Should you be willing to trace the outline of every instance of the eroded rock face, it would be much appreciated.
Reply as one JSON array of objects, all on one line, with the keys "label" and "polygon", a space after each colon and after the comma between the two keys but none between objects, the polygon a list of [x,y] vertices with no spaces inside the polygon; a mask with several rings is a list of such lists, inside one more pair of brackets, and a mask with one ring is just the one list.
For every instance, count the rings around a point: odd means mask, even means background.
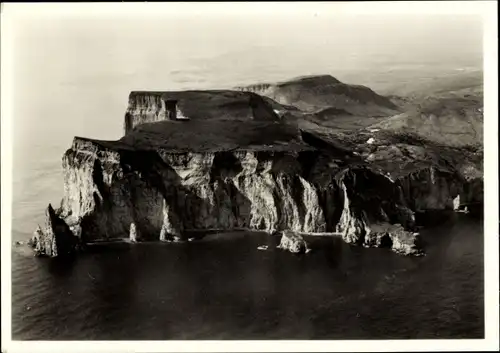
[{"label": "eroded rock face", "polygon": [[363,168],[358,170],[347,169],[337,174],[336,178],[344,194],[344,205],[342,214],[339,222],[336,227],[337,231],[342,233],[343,239],[349,243],[359,243],[363,242],[364,238],[372,232],[372,225],[377,225],[379,222],[403,224],[407,229],[411,229],[415,224],[414,214],[406,205],[405,201],[402,197],[401,188],[387,177],[376,173],[367,168]]},{"label": "eroded rock face", "polygon": [[482,205],[483,201],[483,182],[482,177],[468,180],[455,173],[446,172],[440,171],[433,167],[429,167],[407,175],[398,179],[404,192],[404,195],[411,208],[417,212],[437,210],[456,210],[463,205]]},{"label": "eroded rock face", "polygon": [[419,170],[404,177],[399,179],[407,201],[411,204],[412,208],[416,211],[453,209],[453,201],[457,195],[463,190],[463,184],[458,177],[450,173],[437,172],[436,168],[430,167],[428,168]]},{"label": "eroded rock face", "polygon": [[30,244],[34,249],[36,255],[41,256],[55,257],[58,256],[65,256],[73,254],[77,249],[79,242],[79,238],[75,236],[65,221],[58,216],[52,206],[49,204],[46,211],[46,223],[44,228],[38,226],[30,242]]},{"label": "eroded rock face", "polygon": [[484,200],[484,182],[482,177],[478,177],[466,181],[460,193],[460,206],[468,206],[474,212],[482,212]]},{"label": "eroded rock face", "polygon": [[[338,166],[320,152],[308,150],[296,153],[263,151],[227,151],[204,153],[173,153],[165,150],[151,151],[134,151],[118,148],[114,150],[89,141],[76,138],[71,149],[63,157],[65,192],[57,218],[62,222],[67,222],[84,243],[103,240],[128,239],[134,241],[183,239],[185,231],[220,229],[251,229],[269,232],[288,231],[309,233],[340,232],[347,242],[361,244],[373,225],[381,222],[402,224],[406,228],[412,227],[414,220],[413,212],[407,207],[399,186],[385,176],[359,166]],[[39,245],[50,253],[51,244]]]},{"label": "eroded rock face", "polygon": [[[137,240],[146,239],[166,240],[182,234],[184,230],[201,229],[223,229],[246,228],[264,230],[269,232],[286,229],[308,232],[325,231],[326,224],[322,207],[319,203],[319,187],[306,180],[304,167],[295,156],[284,153],[248,152],[220,153],[196,153],[138,152],[134,157],[125,152],[81,149],[78,140],[72,149],[67,152],[64,158],[66,192],[62,204],[62,216],[79,219],[82,226],[82,237],[87,241],[98,239],[124,238],[124,234],[131,234],[130,225],[135,223]],[[311,159],[316,157],[309,153]]]},{"label": "eroded rock face", "polygon": [[201,121],[228,120],[235,121],[279,121],[280,119],[270,103],[261,96],[251,92],[227,91],[216,91],[207,90],[203,91],[177,91],[165,92],[135,91],[130,93],[129,100],[124,122],[124,129],[125,135],[135,127],[142,124],[168,120],[172,120],[171,110],[175,110],[176,119]]},{"label": "eroded rock face", "polygon": [[[285,231],[281,247],[301,252],[305,243],[298,233],[338,233],[348,243],[370,247],[388,247],[401,254],[419,254],[418,235],[415,231],[415,212],[452,209],[459,203],[482,203],[482,173],[476,158],[463,157],[460,151],[444,150],[442,146],[430,147],[418,139],[392,133],[388,135],[377,129],[363,133],[326,134],[308,124],[299,124],[300,130],[284,116],[278,116],[281,104],[295,104],[295,109],[324,108],[331,113],[379,115],[395,111],[392,103],[365,87],[345,85],[329,75],[299,79],[273,86],[264,85],[256,90],[277,91],[282,99],[269,94],[266,99],[247,89],[242,91],[131,92],[125,119],[125,136],[117,141],[104,141],[76,138],[63,156],[64,194],[60,209],[54,210],[49,204],[46,226],[36,230],[32,242],[38,254],[52,256],[71,253],[81,244],[98,241],[122,239],[132,241],[182,241],[191,230],[258,230],[270,233]],[[179,115],[190,120],[174,121]]]}]

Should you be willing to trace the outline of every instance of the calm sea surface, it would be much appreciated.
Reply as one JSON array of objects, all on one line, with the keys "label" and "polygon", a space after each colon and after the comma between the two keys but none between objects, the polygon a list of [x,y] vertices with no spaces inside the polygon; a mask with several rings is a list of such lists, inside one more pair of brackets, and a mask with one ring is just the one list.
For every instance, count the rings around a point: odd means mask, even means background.
[{"label": "calm sea surface", "polygon": [[[210,237],[198,242],[182,244],[161,244],[117,245],[82,255],[72,262],[34,258],[25,248],[16,249],[13,258],[13,338],[18,339],[63,339],[67,340],[88,339],[106,340],[125,339],[297,339],[444,338],[459,337],[480,338],[483,334],[483,245],[482,226],[462,216],[453,221],[425,232],[424,237],[428,242],[428,256],[420,258],[401,257],[386,250],[351,247],[338,239],[321,238],[313,242],[314,251],[303,257],[274,249],[275,240],[263,234],[232,233]],[[268,251],[256,250],[261,243],[271,245]]]},{"label": "calm sea surface", "polygon": [[[12,330],[14,339],[44,340],[49,339],[305,339],[479,337],[483,336],[483,230],[480,222],[458,215],[447,223],[425,230],[422,235],[428,242],[426,258],[401,257],[386,250],[350,247],[337,239],[316,239],[314,251],[302,258],[277,250],[259,251],[256,246],[275,241],[261,234],[236,233],[209,237],[199,242],[183,244],[157,244],[119,245],[84,254],[72,262],[36,258],[25,246],[12,246]],[[44,75],[51,62],[27,65],[21,49],[16,74],[17,82],[14,114],[13,241],[27,241],[38,224],[44,221],[43,212],[49,202],[58,205],[62,195],[61,157],[75,135],[109,139],[120,138],[128,92],[135,89],[172,89],[224,87],[261,81],[273,81],[310,73],[328,73],[348,82],[366,84],[384,94],[420,82],[431,86],[437,77],[447,77],[476,69],[475,64],[459,59],[439,60],[433,63],[374,54],[364,60],[357,57],[344,59],[343,66],[328,56],[290,50],[284,61],[275,63],[283,48],[274,49],[263,46],[247,52],[236,51],[167,64],[162,57],[131,50],[131,65],[114,70],[112,48],[103,47],[93,62],[104,65],[101,69],[79,75],[68,65],[58,68],[59,76]],[[65,63],[71,63],[83,46],[77,43],[66,52]]]}]

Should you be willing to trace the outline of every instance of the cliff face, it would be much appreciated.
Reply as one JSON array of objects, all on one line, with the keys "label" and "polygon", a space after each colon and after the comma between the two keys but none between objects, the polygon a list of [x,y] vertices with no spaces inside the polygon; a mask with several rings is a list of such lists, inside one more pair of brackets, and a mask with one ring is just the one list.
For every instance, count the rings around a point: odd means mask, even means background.
[{"label": "cliff face", "polygon": [[[242,92],[223,90],[208,90],[204,91],[177,91],[167,92],[135,91],[130,93],[128,105],[125,116],[124,127],[125,135],[135,127],[142,124],[175,119],[182,120],[209,121],[220,120],[243,121],[279,121],[280,119],[269,102],[259,95],[249,92]],[[176,118],[169,117],[169,111],[175,111]]]},{"label": "cliff face", "polygon": [[462,205],[476,205],[482,208],[483,196],[483,162],[481,149],[460,147],[452,147],[436,143],[414,134],[393,132],[384,130],[378,131],[369,129],[350,133],[344,137],[342,143],[372,169],[389,176],[402,188],[405,199],[409,207],[416,212],[453,209],[455,201]]},{"label": "cliff face", "polygon": [[[64,183],[64,196],[59,209],[55,210],[49,205],[47,212],[47,224],[36,231],[31,243],[38,254],[49,256],[70,254],[87,243],[116,240],[145,241],[162,241],[183,240],[190,231],[229,230],[243,229],[265,231],[271,233],[286,231],[281,247],[303,251],[307,246],[296,233],[335,233],[349,243],[369,247],[388,247],[401,254],[420,254],[419,237],[415,231],[415,212],[456,208],[461,203],[482,202],[482,174],[474,162],[463,162],[462,151],[430,147],[405,137],[356,131],[352,136],[340,133],[330,136],[306,124],[299,129],[292,123],[278,117],[269,101],[253,93],[226,91],[189,91],[185,92],[131,92],[125,120],[125,136],[117,141],[100,141],[76,137],[63,157]],[[317,91],[318,80],[303,80],[289,84],[309,87],[309,93]],[[329,87],[341,84],[328,75],[319,80],[320,85]],[[365,98],[368,102],[384,105],[380,98]],[[192,121],[176,121],[179,116]]]},{"label": "cliff face", "polygon": [[445,173],[438,171],[433,167],[419,170],[399,179],[399,181],[403,189],[405,198],[414,211],[419,211],[440,210],[453,209],[453,200],[462,192],[465,184],[459,180],[456,176],[450,173]]},{"label": "cliff face", "polygon": [[[236,229],[252,229],[273,232],[286,230],[305,233],[338,232],[347,242],[372,246],[382,246],[368,240],[386,224],[400,224],[410,230],[414,221],[413,213],[406,205],[400,189],[395,183],[383,176],[363,167],[339,167],[318,151],[307,150],[295,153],[283,152],[228,151],[197,153],[173,153],[165,150],[151,151],[112,150],[89,140],[76,138],[63,159],[65,186],[65,194],[57,217],[71,228],[74,236],[78,236],[82,243],[126,238],[135,241],[182,239],[187,230]],[[56,254],[46,250],[47,255]]]},{"label": "cliff face", "polygon": [[129,231],[130,225],[134,222],[138,239],[158,239],[180,234],[185,230],[196,229],[224,229],[245,228],[266,230],[270,232],[281,229],[309,232],[326,230],[323,210],[319,205],[318,190],[304,178],[304,166],[299,162],[303,159],[316,158],[312,152],[301,152],[294,156],[283,152],[276,153],[260,152],[216,152],[198,153],[140,152],[112,151],[93,146],[94,151],[89,153],[89,149],[79,149],[85,145],[76,140],[72,147],[64,156],[65,182],[65,196],[62,203],[62,216],[82,220],[84,240],[123,238]]}]

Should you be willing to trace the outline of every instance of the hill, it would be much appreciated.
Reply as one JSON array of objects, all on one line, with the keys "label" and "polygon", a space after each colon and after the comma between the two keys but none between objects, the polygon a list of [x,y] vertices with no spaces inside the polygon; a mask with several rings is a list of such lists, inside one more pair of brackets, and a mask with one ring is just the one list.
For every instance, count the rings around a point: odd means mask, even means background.
[{"label": "hill", "polygon": [[389,99],[378,94],[369,88],[361,85],[350,85],[342,82],[330,75],[318,75],[301,77],[278,83],[269,83],[257,84],[235,88],[240,91],[253,92],[272,99],[277,102],[284,105],[293,106],[305,112],[314,113],[329,108],[334,108],[351,115],[364,116],[385,116],[392,115],[397,110],[397,106]]},{"label": "hill", "polygon": [[453,146],[482,145],[483,141],[483,91],[475,87],[471,87],[449,92],[444,92],[431,96],[407,99],[404,103],[404,112],[376,123],[368,128],[377,129],[416,134],[427,139],[443,144]]},{"label": "hill", "polygon": [[329,75],[299,77],[285,82],[258,84],[236,88],[240,90],[253,92],[264,96],[266,100],[286,121],[311,126],[316,130],[323,129],[328,132],[340,134],[357,131],[371,131],[386,130],[398,134],[412,134],[436,143],[451,146],[460,146],[481,145],[483,138],[483,99],[482,76],[479,72],[464,72],[433,80],[422,82],[408,83],[401,91],[401,95],[382,96],[363,86],[346,84]]}]

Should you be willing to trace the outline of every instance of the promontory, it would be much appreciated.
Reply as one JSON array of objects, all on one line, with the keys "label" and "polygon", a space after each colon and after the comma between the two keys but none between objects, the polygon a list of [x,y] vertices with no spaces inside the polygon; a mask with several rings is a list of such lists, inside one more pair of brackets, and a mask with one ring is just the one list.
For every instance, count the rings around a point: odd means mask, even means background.
[{"label": "promontory", "polygon": [[75,137],[71,146],[63,155],[64,195],[59,207],[47,206],[47,223],[39,226],[30,242],[37,254],[53,257],[73,254],[89,244],[106,241],[184,241],[191,232],[247,230],[268,232],[270,236],[283,234],[340,236],[348,243],[370,247],[387,247],[400,254],[417,255],[424,253],[419,241],[419,215],[463,208],[481,210],[483,199],[482,147],[482,92],[445,94],[410,98],[379,95],[368,87],[346,84],[329,75],[303,77],[280,83],[265,83],[225,90],[183,91],[132,91],[124,118],[124,137],[114,142]]}]

